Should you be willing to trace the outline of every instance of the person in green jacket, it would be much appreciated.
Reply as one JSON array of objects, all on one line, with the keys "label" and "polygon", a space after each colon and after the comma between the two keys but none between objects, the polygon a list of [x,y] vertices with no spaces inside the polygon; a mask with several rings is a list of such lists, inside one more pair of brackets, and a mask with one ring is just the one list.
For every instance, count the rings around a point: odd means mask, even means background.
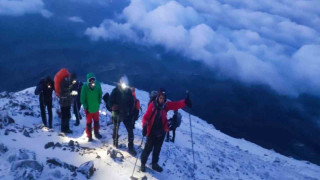
[{"label": "person in green jacket", "polygon": [[88,75],[87,73],[87,82],[82,86],[81,93],[81,104],[82,104],[86,114],[86,131],[88,139],[88,141],[92,141],[92,118],[94,121],[94,133],[96,138],[98,139],[102,138],[102,137],[99,132],[100,125],[99,124],[99,108],[101,103],[102,97],[102,91],[101,86],[99,81],[96,81],[96,79],[93,73],[89,73]]}]

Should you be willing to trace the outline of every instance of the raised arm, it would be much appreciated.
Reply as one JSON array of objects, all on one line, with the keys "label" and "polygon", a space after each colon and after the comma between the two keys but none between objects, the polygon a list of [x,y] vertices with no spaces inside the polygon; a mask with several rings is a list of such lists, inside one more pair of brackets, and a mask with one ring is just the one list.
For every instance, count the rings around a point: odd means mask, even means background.
[{"label": "raised arm", "polygon": [[185,100],[182,100],[173,102],[171,101],[167,102],[166,107],[166,109],[167,111],[172,110],[177,110],[182,108],[185,107],[186,103],[185,104]]}]

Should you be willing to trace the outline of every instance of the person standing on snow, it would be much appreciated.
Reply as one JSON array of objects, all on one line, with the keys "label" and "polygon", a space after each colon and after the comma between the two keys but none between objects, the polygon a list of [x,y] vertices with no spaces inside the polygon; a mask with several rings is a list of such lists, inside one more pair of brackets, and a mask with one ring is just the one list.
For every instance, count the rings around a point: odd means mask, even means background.
[{"label": "person standing on snow", "polygon": [[[61,131],[65,133],[72,133],[72,130],[70,130],[70,126],[69,124],[71,117],[71,113],[72,97],[71,93],[72,85],[70,76],[68,71],[68,75],[63,78],[60,83],[60,100],[59,100],[61,111]],[[62,69],[62,71],[67,71],[66,69]]]},{"label": "person standing on snow", "polygon": [[134,136],[133,132],[134,124],[132,120],[132,112],[134,105],[134,98],[132,94],[131,89],[127,86],[127,82],[128,82],[126,77],[122,77],[119,82],[117,86],[113,89],[109,98],[109,105],[112,109],[112,118],[114,126],[113,131],[113,145],[118,148],[118,131],[120,124],[121,120],[123,122],[125,126],[128,133],[128,151],[131,155],[136,156],[136,151],[135,151],[133,142],[134,140]]},{"label": "person standing on snow", "polygon": [[74,73],[72,73],[71,75],[72,89],[72,93],[71,91],[73,98],[73,112],[76,118],[76,123],[73,125],[78,126],[80,123],[80,119],[82,119],[81,115],[80,114],[81,103],[80,100],[81,93],[81,89],[83,85],[83,83],[82,82],[77,80],[77,75]]},{"label": "person standing on snow", "polygon": [[176,110],[175,112],[174,110],[174,114],[173,117],[169,119],[169,129],[170,131],[167,132],[166,141],[167,142],[169,142],[169,136],[171,130],[173,132],[173,135],[171,139],[171,142],[174,142],[175,140],[175,134],[176,128],[180,126],[182,117],[181,118],[181,114]]},{"label": "person standing on snow", "polygon": [[147,140],[145,146],[141,155],[141,171],[145,173],[146,167],[145,165],[149,156],[152,150],[153,151],[152,158],[152,169],[162,173],[163,168],[158,165],[159,157],[162,145],[166,134],[169,130],[167,116],[167,112],[170,110],[177,110],[182,108],[186,105],[191,108],[191,101],[188,94],[185,100],[181,100],[176,102],[167,102],[165,90],[161,88],[158,92],[157,98],[150,103],[142,121],[143,130],[142,132],[143,136],[147,136]]},{"label": "person standing on snow", "polygon": [[[48,125],[49,128],[52,128],[52,93],[54,90],[54,83],[51,77],[49,76],[48,75],[45,79],[41,79],[37,86],[35,90],[35,95],[39,95],[40,109],[41,113],[42,121],[45,127]],[[47,125],[46,107],[48,112],[48,117],[49,121]]]},{"label": "person standing on snow", "polygon": [[99,120],[99,110],[102,98],[102,91],[101,86],[99,81],[96,81],[96,79],[93,73],[89,73],[88,75],[87,73],[87,82],[82,86],[81,93],[81,102],[85,111],[86,115],[86,131],[89,143],[91,140],[92,142],[92,118],[94,122],[94,132],[95,136],[97,139],[101,139],[102,137],[99,132],[100,127]]}]

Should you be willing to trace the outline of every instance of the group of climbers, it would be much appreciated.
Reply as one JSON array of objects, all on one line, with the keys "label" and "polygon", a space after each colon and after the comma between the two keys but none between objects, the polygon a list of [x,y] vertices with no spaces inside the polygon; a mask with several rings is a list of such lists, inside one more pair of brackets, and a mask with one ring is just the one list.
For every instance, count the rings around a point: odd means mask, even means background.
[{"label": "group of climbers", "polygon": [[[84,83],[78,81],[75,73],[70,74],[68,70],[63,68],[54,76],[54,81],[49,76],[44,79],[41,79],[35,90],[35,94],[39,96],[41,115],[44,126],[52,129],[52,93],[54,90],[59,100],[61,115],[61,132],[68,133],[72,133],[69,124],[71,117],[71,106],[73,106],[73,112],[76,118],[75,126],[79,125],[82,118],[80,112],[81,104],[84,110],[86,118],[86,127],[85,129],[89,142],[92,141],[92,120],[95,139],[99,139],[103,137],[99,132],[100,127],[99,120],[99,111],[102,98],[106,104],[106,108],[112,113],[113,131],[113,145],[118,148],[119,131],[120,123],[123,122],[128,134],[128,152],[135,157],[137,153],[134,148],[134,135],[133,131],[136,121],[139,117],[140,107],[140,102],[136,96],[134,87],[129,87],[127,77],[122,77],[110,94],[108,92],[102,97],[102,90],[100,82],[96,80],[95,74],[91,73],[87,74],[87,81]],[[153,92],[147,110],[142,119],[142,134],[148,138],[141,156],[141,171],[145,173],[146,167],[146,163],[149,155],[153,150],[152,159],[152,169],[161,172],[163,168],[158,165],[159,156],[166,134],[169,141],[169,130],[173,130],[173,136],[171,140],[174,143],[175,135],[175,129],[181,124],[181,115],[176,111],[186,106],[191,107],[191,101],[189,96],[182,100],[175,102],[167,101],[166,91],[161,88],[158,92]],[[168,122],[167,113],[167,112],[174,109],[174,116]],[[45,107],[47,108],[49,116],[49,121],[47,124]]]}]

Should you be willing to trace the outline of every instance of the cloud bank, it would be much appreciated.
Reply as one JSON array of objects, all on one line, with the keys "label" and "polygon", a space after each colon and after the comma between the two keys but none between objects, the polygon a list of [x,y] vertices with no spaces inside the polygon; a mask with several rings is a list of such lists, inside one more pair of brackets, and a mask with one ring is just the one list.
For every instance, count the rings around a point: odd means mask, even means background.
[{"label": "cloud bank", "polygon": [[52,16],[53,14],[47,10],[46,10],[44,6],[44,2],[41,0],[0,0],[0,15],[19,16],[26,14],[41,14],[43,17],[48,18]]},{"label": "cloud bank", "polygon": [[177,52],[189,58],[206,63],[223,76],[249,84],[261,84],[266,85],[281,94],[296,95],[303,93],[308,93],[320,95],[320,8],[320,0],[296,0],[292,1],[280,0],[272,0],[268,1],[260,0],[180,0],[176,1],[160,0],[132,0],[129,4],[115,20],[105,19],[99,26],[87,28],[85,33],[93,40],[123,40],[147,46],[161,45],[169,51]]}]

